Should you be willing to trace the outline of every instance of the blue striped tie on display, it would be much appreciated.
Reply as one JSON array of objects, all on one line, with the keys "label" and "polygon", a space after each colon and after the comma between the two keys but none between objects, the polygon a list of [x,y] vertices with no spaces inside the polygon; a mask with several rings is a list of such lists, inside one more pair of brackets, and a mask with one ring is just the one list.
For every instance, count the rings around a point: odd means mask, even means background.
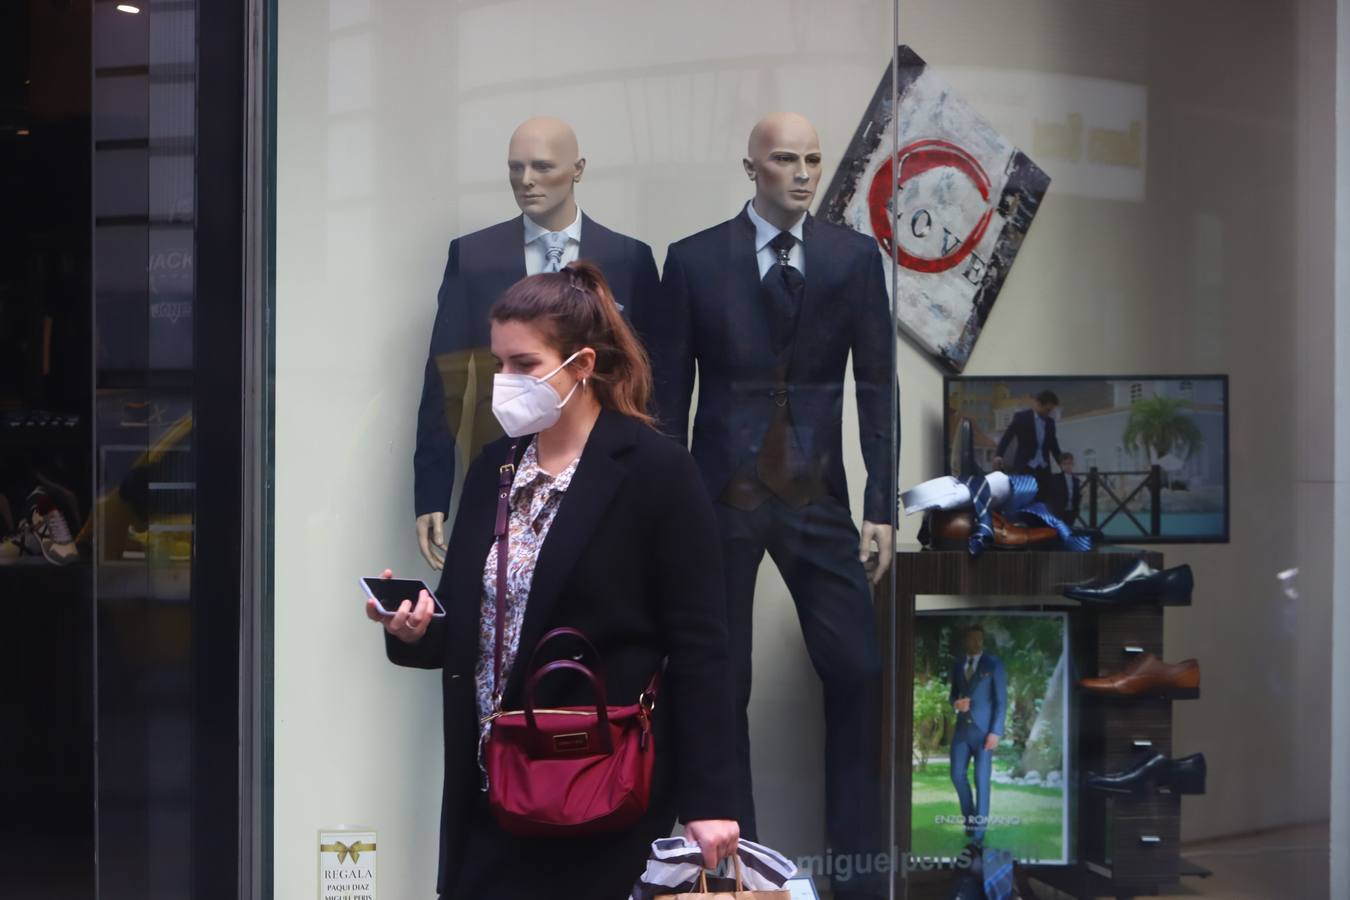
[{"label": "blue striped tie on display", "polygon": [[546,262],[544,271],[552,273],[561,271],[562,266],[562,259],[566,246],[568,238],[567,234],[563,232],[549,232],[544,234],[542,238],[546,249]]},{"label": "blue striped tie on display", "polygon": [[1011,496],[1005,507],[1009,510],[1017,510],[1025,507],[1035,502],[1039,486],[1037,479],[1033,476],[1027,475],[1010,475],[1009,479],[1011,490]]},{"label": "blue striped tie on display", "polygon": [[1092,540],[1088,535],[1076,534],[1064,521],[1053,515],[1043,503],[1037,502],[1018,511],[1015,520],[1020,524],[1038,525],[1043,524],[1054,529],[1059,535],[1061,549],[1075,551],[1087,551],[1092,549]]},{"label": "blue striped tie on display", "polygon": [[981,475],[971,475],[962,480],[970,492],[974,510],[974,524],[968,541],[970,555],[977,557],[993,542],[994,533],[992,526],[991,491],[985,478]]},{"label": "blue striped tie on display", "polygon": [[[1005,506],[1005,513],[1010,522],[1021,525],[1047,525],[1059,534],[1061,550],[1086,551],[1093,549],[1090,536],[1074,533],[1070,526],[1051,513],[1044,503],[1036,502],[1038,483],[1033,475],[1009,475],[1011,495]],[[993,543],[994,534],[992,524],[992,495],[986,479],[980,475],[971,475],[961,481],[971,493],[975,521],[969,541],[969,550],[972,556],[978,556]]]},{"label": "blue striped tie on display", "polygon": [[1075,551],[1087,551],[1092,549],[1092,542],[1089,536],[1074,533],[1070,526],[1051,513],[1044,503],[1036,502],[1038,483],[1034,476],[1022,475],[1014,475],[1009,477],[1011,484],[1012,496],[1007,506],[1008,510],[1016,513],[1015,521],[1020,524],[1037,525],[1043,524],[1052,528],[1060,535],[1061,549]]}]

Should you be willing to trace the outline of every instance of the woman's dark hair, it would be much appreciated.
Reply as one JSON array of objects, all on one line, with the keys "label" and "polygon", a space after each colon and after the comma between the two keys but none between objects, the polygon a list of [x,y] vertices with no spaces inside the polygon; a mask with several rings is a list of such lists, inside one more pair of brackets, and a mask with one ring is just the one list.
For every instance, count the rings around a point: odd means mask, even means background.
[{"label": "woman's dark hair", "polygon": [[602,408],[613,410],[655,427],[655,420],[648,410],[652,389],[651,369],[647,354],[622,315],[602,271],[589,261],[577,260],[558,272],[536,274],[516,282],[494,303],[488,316],[491,322],[521,322],[539,325],[550,345],[564,358],[587,346],[597,353],[591,380],[598,401]]}]

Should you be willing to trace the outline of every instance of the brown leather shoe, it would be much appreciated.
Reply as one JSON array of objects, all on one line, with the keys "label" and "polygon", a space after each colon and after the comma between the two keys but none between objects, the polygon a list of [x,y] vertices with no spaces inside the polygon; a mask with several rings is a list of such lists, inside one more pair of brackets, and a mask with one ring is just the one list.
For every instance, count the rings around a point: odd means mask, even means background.
[{"label": "brown leather shoe", "polygon": [[999,513],[992,513],[995,545],[1013,548],[1045,543],[1056,542],[1059,538],[1058,533],[1052,528],[1044,526],[1036,527],[1017,525],[1011,523]]},{"label": "brown leather shoe", "polygon": [[[1045,527],[1030,527],[1012,524],[999,513],[993,513],[994,547],[1001,549],[1017,549],[1058,540],[1058,535],[1053,528]],[[966,544],[973,530],[974,514],[971,509],[951,511],[934,511],[930,514],[929,525],[931,540],[934,544],[941,543]]]},{"label": "brown leather shoe", "polygon": [[1137,658],[1124,671],[1103,677],[1082,679],[1079,684],[1085,689],[1095,693],[1125,696],[1133,696],[1149,693],[1166,693],[1172,691],[1197,691],[1200,685],[1200,668],[1197,660],[1191,658],[1175,664],[1167,664],[1153,655],[1146,653]]}]

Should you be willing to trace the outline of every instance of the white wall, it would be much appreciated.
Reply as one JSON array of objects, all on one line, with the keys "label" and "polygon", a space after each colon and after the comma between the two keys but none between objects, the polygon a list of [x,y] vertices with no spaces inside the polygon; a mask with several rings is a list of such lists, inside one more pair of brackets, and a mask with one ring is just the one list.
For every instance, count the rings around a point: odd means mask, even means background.
[{"label": "white wall", "polygon": [[[660,259],[668,242],[733,214],[747,194],[739,163],[749,125],[771,109],[796,108],[817,122],[828,160],[838,159],[889,57],[892,13],[886,0],[656,4],[605,0],[444,4],[426,0],[293,0],[280,4],[277,277],[275,894],[282,898],[314,896],[316,829],[345,822],[379,829],[383,897],[425,893],[434,875],[440,732],[437,678],[387,665],[376,629],[362,618],[356,578],[390,564],[401,573],[426,574],[412,540],[410,459],[421,368],[448,239],[515,213],[501,166],[510,129],[529,114],[559,113],[575,124],[589,162],[580,202],[597,220],[650,242]],[[1177,750],[1205,750],[1211,763],[1210,796],[1186,800],[1186,836],[1196,837],[1326,817],[1330,724],[1315,706],[1330,679],[1330,392],[1330,199],[1318,182],[1335,134],[1316,74],[1327,64],[1330,0],[1221,2],[905,0],[900,13],[904,41],[992,105],[1016,74],[1083,76],[1145,88],[1148,138],[1144,201],[1095,199],[1052,188],[967,370],[972,374],[1228,372],[1232,377],[1233,544],[1168,550],[1170,561],[1193,563],[1200,583],[1194,608],[1169,612],[1169,656],[1202,658],[1205,699],[1178,708]],[[757,603],[755,721],[757,784],[766,836],[790,853],[820,852],[820,697],[781,580],[766,567]],[[941,372],[902,343],[903,485],[940,469]],[[1274,573],[1299,566],[1303,599],[1282,597]],[[849,452],[855,494],[861,486],[859,459]]]}]

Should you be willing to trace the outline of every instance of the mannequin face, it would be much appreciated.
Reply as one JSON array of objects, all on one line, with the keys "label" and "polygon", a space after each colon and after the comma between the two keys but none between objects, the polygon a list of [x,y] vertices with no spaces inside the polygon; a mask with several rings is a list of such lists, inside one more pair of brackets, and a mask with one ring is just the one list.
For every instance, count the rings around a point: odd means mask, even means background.
[{"label": "mannequin face", "polygon": [[551,230],[561,230],[571,224],[577,214],[573,187],[580,181],[586,162],[580,157],[575,135],[569,126],[557,119],[540,118],[528,120],[518,127],[511,139],[508,151],[508,170],[510,182],[518,207],[536,223]]},{"label": "mannequin face", "polygon": [[779,113],[762,120],[752,132],[744,165],[747,174],[755,184],[755,209],[770,222],[782,228],[790,228],[810,207],[819,184],[822,156],[816,131],[809,121],[795,113]]}]

